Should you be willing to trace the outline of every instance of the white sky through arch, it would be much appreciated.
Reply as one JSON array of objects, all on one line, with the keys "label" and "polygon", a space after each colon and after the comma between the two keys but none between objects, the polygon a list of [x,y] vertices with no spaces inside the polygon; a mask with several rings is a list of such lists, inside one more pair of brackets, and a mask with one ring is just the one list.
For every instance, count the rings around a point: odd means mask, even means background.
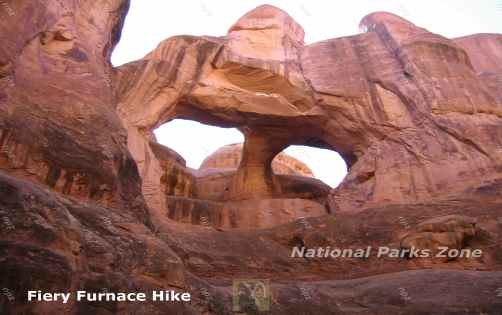
[{"label": "white sky through arch", "polygon": [[[181,155],[186,161],[188,166],[197,170],[205,158],[224,145],[243,142],[245,137],[235,128],[220,128],[206,125],[190,120],[175,119],[163,125],[155,130],[155,134],[159,142],[173,149]],[[316,177],[332,187],[336,187],[343,179],[348,171],[345,163],[338,153],[329,150],[300,146],[290,146],[284,151],[289,155],[298,159],[306,163],[313,172]]]},{"label": "white sky through arch", "polygon": [[367,14],[377,11],[387,11],[397,14],[430,31],[451,38],[477,33],[502,33],[502,0],[444,0],[440,1],[434,0],[409,1],[397,0],[354,0],[350,1],[302,0],[272,0],[268,1],[252,0],[189,0],[177,1],[155,0],[133,0],[123,29],[122,38],[115,50],[112,59],[113,65],[118,65],[141,58],[156,47],[158,43],[169,37],[177,35],[201,35],[224,36],[231,25],[247,12],[262,4],[271,4],[288,12],[305,30],[307,44],[326,39],[357,34],[359,21]]}]

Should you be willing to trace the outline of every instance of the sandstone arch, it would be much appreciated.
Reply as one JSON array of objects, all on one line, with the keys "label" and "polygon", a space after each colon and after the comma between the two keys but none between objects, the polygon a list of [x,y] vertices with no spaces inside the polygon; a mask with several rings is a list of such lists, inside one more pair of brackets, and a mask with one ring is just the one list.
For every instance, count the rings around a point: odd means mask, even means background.
[{"label": "sandstone arch", "polygon": [[[226,38],[179,37],[168,40],[145,59],[114,69],[108,61],[129,4],[126,0],[89,1],[21,0],[4,2],[15,14],[0,19],[0,196],[2,230],[0,270],[4,272],[2,285],[15,300],[1,304],[7,313],[91,313],[116,311],[116,304],[58,303],[27,303],[23,293],[41,286],[60,293],[76,288],[150,291],[158,287],[201,291],[213,297],[218,314],[232,314],[230,287],[224,285],[239,277],[273,278],[277,299],[270,310],[273,314],[363,312],[391,314],[402,311],[403,302],[395,288],[408,287],[413,298],[405,306],[410,312],[445,313],[460,309],[470,312],[499,313],[500,305],[495,293],[502,278],[499,271],[502,262],[496,242],[501,206],[501,34],[479,34],[451,40],[431,33],[397,17],[384,13],[372,14],[362,21],[367,33],[325,41],[306,46],[298,42],[302,32],[281,10],[263,6],[245,17]],[[301,196],[281,205],[287,192],[308,193],[303,182],[283,182],[281,176],[271,177],[281,184],[281,198],[227,201],[242,208],[240,221],[229,215],[225,226],[258,228],[262,222],[282,226],[254,231],[229,231],[182,225],[167,220],[162,181],[170,151],[154,142],[151,132],[155,126],[178,116],[220,125],[248,128],[271,154],[285,142],[332,148],[342,153],[352,166],[345,183],[331,192],[330,209],[338,210],[337,215],[303,219],[288,225],[281,214],[287,210],[286,219],[326,212],[318,199],[330,192],[318,187],[323,196]],[[453,247],[474,235],[487,260],[468,265],[453,261],[438,266],[443,270],[403,270],[420,268],[415,261],[370,260],[355,264],[337,260],[329,264],[313,260],[292,261],[288,254],[292,241],[309,246],[340,246],[336,236],[342,235],[348,247],[365,247],[369,241],[410,246],[434,236],[426,247],[434,248],[446,240]],[[194,303],[136,303],[120,306],[120,310],[142,314],[206,313],[210,311],[204,298],[194,296]],[[297,287],[312,289],[312,296],[328,297],[332,303],[305,302]],[[212,215],[209,202],[202,202],[189,223],[200,224],[204,214]],[[191,194],[189,184],[182,189],[167,192],[175,197]],[[181,160],[174,158],[171,166],[185,176]],[[252,22],[260,14],[267,18],[266,23]],[[452,233],[460,237],[456,241],[443,237]],[[242,38],[257,45],[240,46]],[[258,154],[250,159],[268,160]],[[283,183],[300,189],[284,189]],[[450,271],[443,268],[470,269]]]},{"label": "sandstone arch", "polygon": [[324,41],[304,46],[302,28],[282,10],[265,4],[245,15],[230,30],[226,37],[199,37],[181,36],[167,39],[143,59],[118,68],[119,96],[118,113],[129,130],[129,138],[148,138],[152,128],[170,119],[182,117],[216,125],[238,127],[245,135],[243,158],[228,196],[232,200],[266,198],[283,193],[270,167],[272,158],[290,144],[298,144],[327,148],[340,152],[351,169],[347,178],[332,194],[330,206],[343,211],[350,211],[371,205],[416,202],[436,196],[459,193],[467,186],[461,182],[479,178],[480,169],[492,179],[499,178],[500,158],[494,148],[500,147],[500,118],[502,114],[500,96],[487,86],[488,81],[478,76],[465,50],[453,41],[420,28],[401,18],[388,13],[374,13],[364,18],[360,25],[368,32],[362,34]]},{"label": "sandstone arch", "polygon": [[[245,140],[243,157],[228,196],[229,200],[241,200],[281,195],[281,187],[270,168],[271,161],[278,153],[291,144],[303,144],[324,147],[331,147],[323,138],[323,127],[326,117],[320,106],[316,105],[313,91],[300,70],[300,50],[303,45],[303,29],[283,11],[270,6],[264,6],[241,18],[230,30],[227,38],[193,37],[177,37],[166,40],[143,60],[122,66],[117,70],[117,79],[120,84],[118,112],[129,130],[130,147],[146,179],[147,195],[154,197],[159,192],[150,190],[157,184],[150,184],[149,174],[158,174],[158,170],[148,170],[152,165],[142,167],[144,158],[153,154],[141,152],[149,149],[135,143],[151,138],[151,132],[157,126],[175,118],[193,119],[203,123],[229,127],[237,127],[245,134]],[[261,26],[262,32],[251,32],[253,23],[261,23],[262,14],[270,15],[271,19]],[[252,39],[261,49],[255,50],[241,45],[243,38]],[[162,201],[150,202],[155,208],[163,208]],[[271,57],[262,60],[265,55]]]}]

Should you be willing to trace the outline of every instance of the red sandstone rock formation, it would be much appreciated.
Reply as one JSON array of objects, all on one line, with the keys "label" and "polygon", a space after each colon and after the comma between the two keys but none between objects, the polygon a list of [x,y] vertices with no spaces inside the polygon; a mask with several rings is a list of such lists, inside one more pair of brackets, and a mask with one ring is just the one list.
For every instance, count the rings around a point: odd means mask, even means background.
[{"label": "red sandstone rock formation", "polygon": [[[237,169],[240,163],[242,156],[242,144],[232,144],[223,147],[214,152],[203,161],[200,167],[201,170],[208,169]],[[309,177],[314,177],[312,170],[304,163],[284,153],[279,153],[272,162],[272,169],[275,174],[293,175]]]},{"label": "red sandstone rock formation", "polygon": [[220,149],[205,160],[199,170],[193,170],[186,167],[185,162],[177,153],[157,143],[150,142],[150,148],[160,163],[162,171],[160,179],[162,194],[167,204],[169,218],[180,222],[224,228],[254,229],[274,226],[288,222],[300,217],[322,216],[328,212],[327,198],[330,191],[330,187],[318,180],[304,176],[313,174],[305,164],[282,153],[276,157],[273,164],[277,174],[277,181],[282,193],[266,198],[242,200],[233,200],[229,195],[242,154],[242,144],[229,145]]},{"label": "red sandstone rock formation", "polygon": [[[232,281],[237,278],[270,279],[273,296],[270,314],[392,314],[499,313],[502,306],[497,296],[502,278],[501,234],[502,200],[502,113],[500,35],[477,35],[451,40],[432,33],[390,13],[371,13],[360,24],[366,33],[304,45],[302,28],[288,14],[272,6],[262,6],[243,16],[222,38],[182,36],[167,39],[143,59],[113,69],[109,61],[130,2],[123,0],[89,1],[6,1],[10,14],[0,19],[0,273],[0,314],[232,314]],[[175,118],[187,118],[214,125],[239,128],[246,137],[239,166],[236,171],[215,173],[190,171],[177,153],[156,143],[152,130]],[[432,262],[418,259],[355,259],[291,258],[292,246],[357,248],[369,246],[408,247],[411,243],[431,248],[443,243],[459,249],[480,248],[485,253],[481,259]],[[315,146],[339,151],[350,166],[348,177],[334,191],[311,178],[274,174],[271,161],[286,147],[293,144]],[[83,289],[97,293],[105,288],[113,293],[173,289],[192,292],[193,302],[185,304],[160,303],[74,302],[67,304],[26,302],[26,290],[61,292]],[[402,287],[410,299],[403,300]]]},{"label": "red sandstone rock formation", "polygon": [[[175,37],[167,40],[142,60],[119,67],[118,78],[126,78],[120,89],[118,111],[128,129],[150,133],[158,125],[175,118],[191,118],[215,125],[240,127],[246,137],[242,161],[230,189],[229,198],[235,200],[265,198],[281,193],[281,188],[270,168],[271,160],[289,144],[302,144],[329,148],[340,152],[350,166],[349,176],[332,195],[332,207],[342,211],[355,211],[370,206],[411,203],[463,193],[471,187],[500,179],[500,130],[501,104],[498,90],[479,77],[466,52],[453,41],[427,31],[391,14],[377,13],[368,16],[360,23],[366,33],[349,37],[328,40],[307,46],[303,46],[303,33],[295,22],[282,11],[264,6],[245,16],[222,38]],[[498,61],[497,49],[482,51]],[[268,17],[257,23],[260,16]]]}]

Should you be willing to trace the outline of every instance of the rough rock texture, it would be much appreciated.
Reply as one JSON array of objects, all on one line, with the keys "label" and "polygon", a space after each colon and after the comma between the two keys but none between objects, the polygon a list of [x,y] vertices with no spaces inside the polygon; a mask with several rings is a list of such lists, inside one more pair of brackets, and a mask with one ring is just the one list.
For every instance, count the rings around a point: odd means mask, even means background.
[{"label": "rough rock texture", "polygon": [[494,96],[498,98],[498,102],[501,103],[502,87],[502,34],[476,34],[474,35],[453,39],[455,43],[463,48],[468,54],[474,69],[477,73],[479,77],[491,91]]},{"label": "rough rock texture", "polygon": [[[451,40],[430,32],[392,14],[378,12],[365,17],[360,25],[366,33],[304,45],[302,28],[284,12],[272,6],[262,6],[243,16],[223,38],[180,36],[165,40],[143,59],[113,69],[109,60],[129,5],[127,0],[78,1],[22,0],[0,3],[0,314],[232,314],[232,284],[235,279],[269,279],[272,294],[269,314],[499,314],[502,307],[500,292],[502,280],[502,111],[500,87],[500,35],[477,35]],[[177,153],[156,143],[153,129],[177,117],[225,127],[237,127],[246,137],[237,171],[190,171]],[[348,177],[334,191],[310,177],[274,174],[271,161],[286,147],[295,144],[327,148],[340,152],[350,166]],[[434,249],[439,243],[458,249],[482,249],[482,258],[431,261],[426,259],[378,257],[356,258],[291,257],[292,247],[360,248],[386,246],[399,250],[414,244]],[[93,302],[47,303],[26,301],[26,290],[135,292],[172,289],[193,293],[191,303],[141,303]]]},{"label": "rough rock texture", "polygon": [[[152,153],[160,170],[160,197],[164,198],[165,207],[160,215],[176,221],[198,225],[208,225],[219,228],[248,229],[269,227],[293,221],[298,218],[320,216],[329,212],[328,197],[331,188],[320,181],[303,175],[312,173],[304,164],[284,154],[277,155],[275,165],[278,170],[277,181],[281,192],[268,198],[243,200],[232,200],[229,196],[229,192],[235,178],[237,165],[230,165],[235,161],[234,156],[240,158],[234,148],[242,148],[241,144],[222,148],[222,151],[231,150],[230,161],[224,152],[217,153],[209,157],[204,165],[198,170],[187,168],[184,159],[174,151],[151,140],[148,146]],[[296,175],[283,175],[290,172]],[[151,221],[157,222],[157,218]]]},{"label": "rough rock texture", "polygon": [[[465,248],[469,241],[482,231],[476,230],[476,219],[464,216],[454,215],[431,219],[420,223],[416,226],[415,231],[406,233],[402,236],[400,244],[401,248],[405,248],[409,249],[413,248],[430,250],[431,254],[445,256],[441,254],[442,248],[446,247],[452,249],[461,250]],[[446,257],[438,257],[443,259]]]},{"label": "rough rock texture", "polygon": [[[219,149],[206,158],[202,163],[200,167],[202,170],[211,168],[222,169],[237,169],[242,158],[242,154],[243,144],[230,144],[232,145],[227,145]],[[272,162],[272,169],[274,174],[297,175],[297,176],[314,177],[312,170],[304,163],[282,152],[276,156]]]},{"label": "rough rock texture", "polygon": [[[0,96],[0,169],[7,173],[47,185],[56,191],[86,200],[94,200],[105,206],[116,206],[133,213],[143,220],[147,218],[140,187],[140,180],[135,163],[127,149],[125,130],[114,111],[112,83],[110,77],[111,67],[109,60],[112,48],[119,39],[121,25],[128,3],[121,1],[109,1],[106,5],[89,1],[79,3],[51,1],[49,6],[42,1],[17,1],[8,3],[14,15],[9,16],[0,23],[2,42],[0,49],[0,63],[5,69],[0,78],[2,82]],[[87,19],[89,12],[93,13],[92,20]]]},{"label": "rough rock texture", "polygon": [[[281,193],[281,188],[270,166],[274,157],[288,145],[299,144],[328,148],[340,152],[351,168],[347,178],[332,194],[331,208],[340,211],[359,211],[366,207],[390,204],[406,204],[461,194],[471,187],[501,179],[501,130],[502,104],[498,85],[479,75],[465,50],[454,41],[432,33],[392,14],[374,13],[364,18],[360,25],[366,32],[358,35],[328,40],[304,46],[298,26],[280,10],[263,5],[245,16],[231,29],[226,37],[174,37],[163,42],[143,59],[117,68],[117,78],[119,83],[118,112],[131,134],[142,134],[148,139],[156,126],[175,118],[186,118],[226,127],[237,126],[245,135],[243,157],[227,197],[234,200],[267,198]],[[487,54],[489,60],[499,60],[497,35],[486,44],[494,49],[479,50],[473,55]],[[130,145],[132,156],[141,154]],[[263,22],[256,22],[259,16],[263,16]]]},{"label": "rough rock texture", "polygon": [[502,70],[502,34],[477,34],[454,39],[455,43],[465,49],[469,56],[474,70],[480,73],[500,73]]},{"label": "rough rock texture", "polygon": [[242,200],[232,200],[229,195],[241,157],[242,144],[236,144],[223,147],[206,159],[199,170],[188,169],[184,160],[174,151],[155,142],[150,142],[150,148],[159,162],[162,170],[161,182],[162,192],[165,197],[169,218],[181,222],[199,225],[209,225],[220,228],[230,228],[249,229],[270,227],[292,221],[298,218],[320,216],[328,213],[329,207],[327,198],[330,192],[330,187],[318,180],[310,177],[312,173],[305,164],[282,153],[277,156],[273,163],[277,174],[277,179],[281,192],[269,198]]}]

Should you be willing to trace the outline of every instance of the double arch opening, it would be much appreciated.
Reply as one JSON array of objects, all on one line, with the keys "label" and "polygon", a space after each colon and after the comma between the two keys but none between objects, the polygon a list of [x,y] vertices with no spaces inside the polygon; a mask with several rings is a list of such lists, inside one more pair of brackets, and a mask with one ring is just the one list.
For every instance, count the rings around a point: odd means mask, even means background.
[{"label": "double arch opening", "polygon": [[[327,205],[328,193],[339,184],[347,173],[346,163],[336,151],[305,146],[291,145],[277,141],[269,143],[267,138],[248,130],[229,127],[225,128],[208,125],[191,120],[175,119],[163,124],[154,131],[156,140],[160,144],[171,149],[180,154],[181,165],[167,169],[163,182],[168,201],[169,217],[178,221],[195,224],[225,225],[225,212],[233,210],[215,210],[221,202],[239,208],[244,204],[247,210],[249,204],[259,207],[282,208],[302,208],[305,216],[309,216],[308,209],[312,208],[311,202],[319,204],[319,210],[314,211],[313,215],[329,212]],[[240,227],[241,223],[237,222],[226,222],[232,227]],[[303,216],[294,212],[293,217]]]},{"label": "double arch opening", "polygon": [[[185,119],[174,119],[161,125],[153,131],[157,142],[175,151],[184,158],[187,167],[196,170],[203,168],[214,167],[214,165],[205,166],[207,158],[213,157],[212,165],[218,162],[213,159],[222,159],[217,167],[224,168],[231,168],[239,165],[241,154],[236,154],[232,157],[228,155],[233,153],[228,152],[226,157],[223,152],[219,153],[225,147],[236,146],[243,143],[245,139],[243,134],[236,128],[224,128]],[[285,174],[296,174],[315,178],[335,189],[343,180],[347,174],[347,164],[341,155],[337,151],[301,145],[290,145],[279,154],[275,156],[272,164],[278,162],[283,164],[273,171]],[[308,170],[297,169],[302,165],[283,165],[293,161],[297,161],[306,166]],[[291,158],[286,161],[279,161],[283,154]],[[287,170],[288,166],[295,169]],[[236,147],[231,151],[237,151]],[[240,150],[243,145],[239,145]]]}]

